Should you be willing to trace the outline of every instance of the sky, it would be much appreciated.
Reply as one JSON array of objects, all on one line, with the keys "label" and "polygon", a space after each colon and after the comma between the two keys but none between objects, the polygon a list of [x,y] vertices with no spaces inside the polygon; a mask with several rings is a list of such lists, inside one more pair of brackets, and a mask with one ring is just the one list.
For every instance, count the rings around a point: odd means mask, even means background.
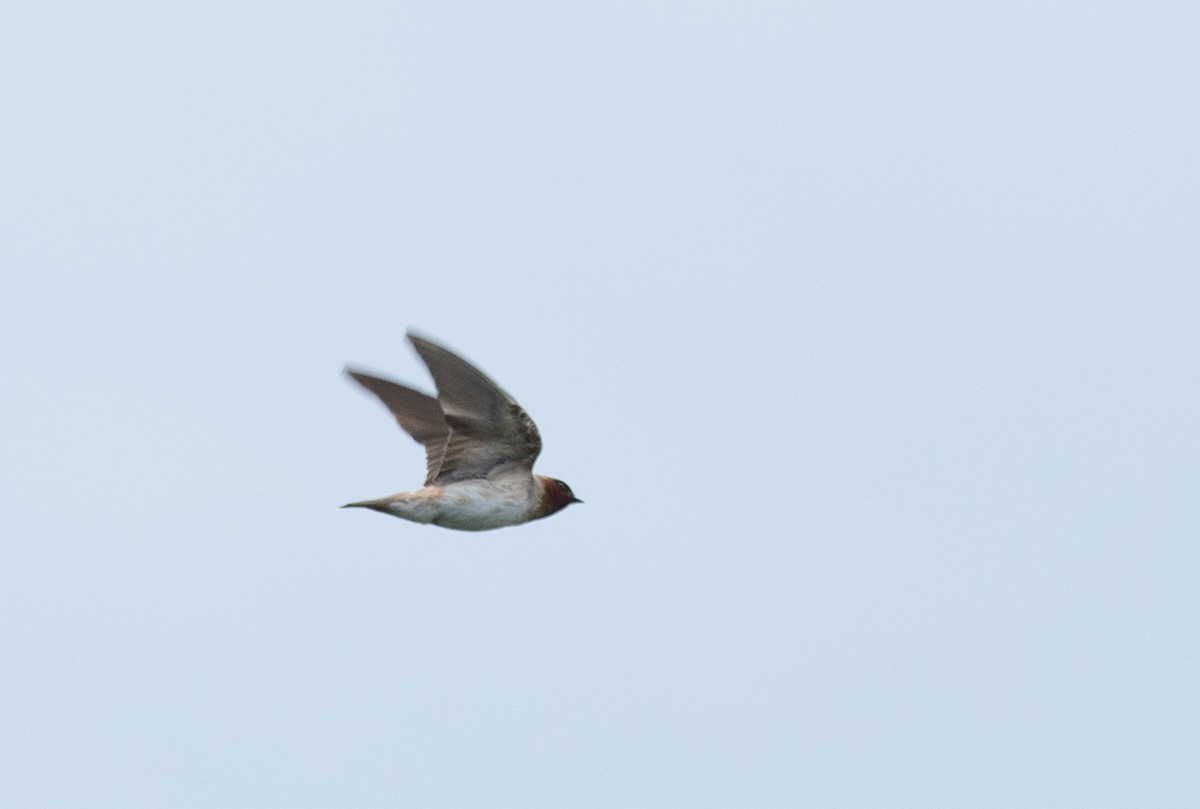
[{"label": "sky", "polygon": [[[1200,7],[1184,3],[697,3],[47,2],[8,8],[0,50],[0,217],[0,805],[18,807],[984,807],[1200,806],[1199,403]],[[424,454],[342,370],[349,363],[430,390],[428,375],[403,339],[414,327],[478,363],[530,411],[546,443],[536,471],[566,480],[585,502],[543,521],[475,535],[337,507],[420,485]]]}]

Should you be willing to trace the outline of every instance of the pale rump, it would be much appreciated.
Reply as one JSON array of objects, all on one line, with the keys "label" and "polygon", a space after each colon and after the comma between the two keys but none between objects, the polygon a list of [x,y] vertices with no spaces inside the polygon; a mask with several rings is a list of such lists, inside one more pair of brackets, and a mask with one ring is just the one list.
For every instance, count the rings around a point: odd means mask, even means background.
[{"label": "pale rump", "polygon": [[[526,522],[537,517],[531,504],[541,505],[541,484],[532,476],[509,475],[497,481],[487,480],[468,480],[445,486],[426,486],[411,492],[402,492],[376,500],[347,504],[369,508],[414,522],[467,531],[482,531]],[[536,494],[530,491],[536,486]]]}]

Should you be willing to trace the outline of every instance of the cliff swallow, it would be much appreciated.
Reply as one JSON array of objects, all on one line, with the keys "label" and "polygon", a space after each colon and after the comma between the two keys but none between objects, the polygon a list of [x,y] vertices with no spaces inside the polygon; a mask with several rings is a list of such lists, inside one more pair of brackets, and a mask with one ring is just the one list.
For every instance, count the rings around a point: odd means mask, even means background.
[{"label": "cliff swallow", "polygon": [[376,499],[350,503],[343,506],[368,508],[415,522],[462,530],[479,531],[514,525],[545,517],[580,501],[563,481],[533,474],[532,467],[543,446],[536,425],[514,399],[474,366],[445,348],[411,333],[406,335],[433,376],[438,398],[349,368],[345,372],[384,403],[404,431],[426,448],[427,475],[422,488]]}]

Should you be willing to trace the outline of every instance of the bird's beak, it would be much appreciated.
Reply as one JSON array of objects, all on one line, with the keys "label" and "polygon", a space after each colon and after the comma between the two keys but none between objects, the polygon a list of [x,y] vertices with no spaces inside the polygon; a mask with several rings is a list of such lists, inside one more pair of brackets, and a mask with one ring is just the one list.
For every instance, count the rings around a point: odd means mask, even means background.
[{"label": "bird's beak", "polygon": [[572,503],[580,503],[580,504],[584,503],[584,501],[576,497],[572,497],[574,498],[569,502]]}]

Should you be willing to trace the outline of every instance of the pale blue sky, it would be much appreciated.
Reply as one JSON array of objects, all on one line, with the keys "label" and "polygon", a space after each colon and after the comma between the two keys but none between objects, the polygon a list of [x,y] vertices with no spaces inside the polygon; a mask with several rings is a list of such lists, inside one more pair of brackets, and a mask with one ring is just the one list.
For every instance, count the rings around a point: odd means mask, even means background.
[{"label": "pale blue sky", "polygon": [[[1200,462],[1200,325],[1200,7],[1183,3],[402,4],[349,3],[25,3],[8,10],[3,28],[0,145],[0,398],[0,805],[18,807],[1104,807],[1200,805]],[[419,484],[423,453],[340,370],[349,361],[425,387],[429,379],[402,339],[411,325],[472,358],[527,406],[547,442],[538,470],[567,480],[587,504],[526,526],[476,536],[336,508]]]}]

